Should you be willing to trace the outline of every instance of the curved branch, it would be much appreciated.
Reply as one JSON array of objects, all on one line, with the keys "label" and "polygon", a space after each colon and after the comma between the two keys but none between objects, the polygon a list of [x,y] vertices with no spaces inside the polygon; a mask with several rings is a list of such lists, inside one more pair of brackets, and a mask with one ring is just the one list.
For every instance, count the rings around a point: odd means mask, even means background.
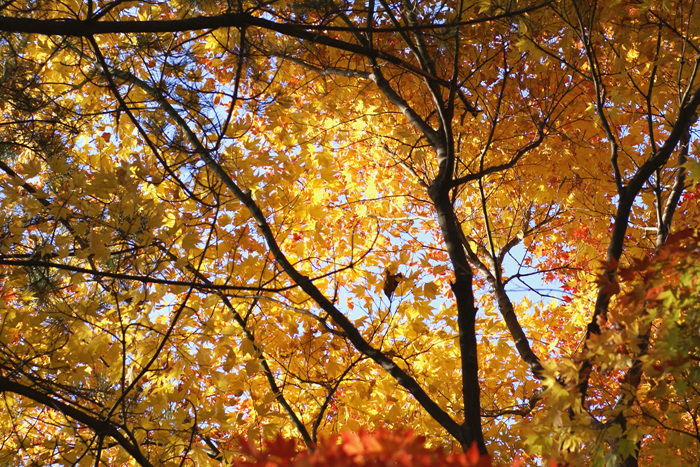
[{"label": "curved branch", "polygon": [[[404,61],[400,58],[364,45],[355,44],[334,38],[312,30],[316,28],[328,31],[328,26],[311,26],[277,22],[253,16],[248,13],[239,12],[205,17],[197,17],[178,20],[136,21],[97,21],[68,19],[42,20],[23,18],[0,17],[0,31],[70,37],[90,37],[107,34],[151,33],[197,31],[224,28],[238,28],[255,27],[276,32],[283,35],[303,40],[310,43],[323,45],[371,58],[380,59],[435,82],[441,86],[450,89],[451,83]],[[476,115],[478,110],[464,99],[470,113]]]},{"label": "curved branch", "polygon": [[64,415],[90,428],[98,435],[110,436],[143,467],[151,467],[153,465],[145,456],[136,445],[132,444],[113,422],[100,419],[68,404],[52,397],[38,390],[13,381],[6,377],[0,375],[0,392],[11,392],[23,396],[40,404],[60,412]]},{"label": "curved branch", "polygon": [[[699,87],[683,101],[675,124],[665,142],[637,171],[627,185],[619,200],[610,241],[607,252],[607,261],[613,268],[605,272],[608,276],[608,280],[612,282],[616,273],[616,265],[622,254],[628,225],[632,207],[637,196],[644,184],[652,174],[666,163],[678,144],[689,129],[697,121],[697,113],[700,106],[700,87]],[[609,288],[601,287],[598,293],[593,314],[586,330],[585,343],[589,340],[592,334],[599,335],[601,331],[599,321],[605,319],[612,295]],[[579,375],[579,389],[583,401],[586,396],[589,378],[592,368],[592,362],[588,358],[582,365]]]},{"label": "curved branch", "polygon": [[[250,193],[241,189],[226,171],[213,157],[210,151],[205,147],[186,122],[165,98],[140,80],[130,75],[130,81],[140,87],[154,98],[168,116],[173,119],[193,148],[195,153],[199,155],[207,167],[233,194],[248,210],[258,226],[258,230],[266,242],[271,253],[282,269],[292,280],[299,287],[327,313],[337,326],[341,328],[355,348],[364,355],[372,359],[408,391],[433,418],[461,443],[465,444],[461,426],[429,396],[416,380],[382,352],[372,346],[352,323],[314,284],[312,280],[299,272],[291,263],[281,249],[266,217]],[[114,67],[109,67],[109,71],[119,76],[127,76],[127,72],[113,71]]]},{"label": "curved branch", "polygon": [[528,152],[538,147],[543,142],[545,134],[542,128],[538,133],[538,138],[525,146],[519,149],[509,162],[485,168],[476,173],[466,175],[455,179],[450,182],[450,187],[455,188],[468,182],[479,180],[488,175],[510,169],[515,166],[522,157]]}]

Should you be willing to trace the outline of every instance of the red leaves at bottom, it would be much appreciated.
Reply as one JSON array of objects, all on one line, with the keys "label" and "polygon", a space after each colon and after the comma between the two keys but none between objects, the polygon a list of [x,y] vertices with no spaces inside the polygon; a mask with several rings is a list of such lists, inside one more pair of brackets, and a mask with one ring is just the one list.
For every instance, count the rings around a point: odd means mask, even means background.
[{"label": "red leaves at bottom", "polygon": [[250,459],[235,462],[233,466],[244,467],[269,467],[278,466],[301,467],[347,466],[354,467],[386,466],[403,467],[428,467],[435,466],[458,467],[491,467],[490,456],[481,456],[475,444],[465,452],[445,453],[441,448],[429,448],[425,446],[425,438],[416,435],[411,431],[393,431],[381,429],[373,433],[362,431],[356,432],[345,432],[330,437],[319,444],[313,452],[299,451],[294,441],[286,440],[280,436],[273,440],[265,442],[263,450],[259,450],[249,441],[241,440],[241,452]]}]

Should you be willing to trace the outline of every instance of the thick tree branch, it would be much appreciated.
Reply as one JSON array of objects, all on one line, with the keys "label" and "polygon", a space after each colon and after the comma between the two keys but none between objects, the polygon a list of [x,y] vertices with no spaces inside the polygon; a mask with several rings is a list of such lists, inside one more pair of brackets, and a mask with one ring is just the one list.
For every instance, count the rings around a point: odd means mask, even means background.
[{"label": "thick tree branch", "polygon": [[[376,59],[380,59],[430,80],[449,90],[451,83],[444,79],[433,75],[395,56],[370,47],[340,40],[311,30],[312,26],[276,22],[239,12],[215,16],[190,18],[178,20],[140,21],[97,21],[68,19],[42,20],[23,18],[0,17],[0,31],[70,37],[90,37],[107,34],[157,33],[209,30],[224,28],[240,28],[257,27],[306,41],[307,43],[318,44]],[[474,115],[478,113],[476,108],[463,99],[468,111]],[[320,30],[328,27],[319,27]]]},{"label": "thick tree branch", "polygon": [[433,147],[439,146],[443,144],[440,138],[439,133],[435,130],[424,120],[420,116],[393,88],[383,75],[378,65],[375,64],[373,72],[368,76],[377,86],[382,93],[406,118],[409,122],[425,136]]},{"label": "thick tree branch", "polygon": [[29,387],[14,381],[4,376],[0,375],[0,392],[11,392],[28,398],[42,405],[60,412],[67,417],[72,419],[90,428],[97,435],[105,435],[112,438],[126,451],[131,455],[134,460],[144,467],[150,467],[153,465],[145,456],[136,445],[131,442],[120,430],[118,426],[109,420],[103,420],[48,395],[32,387]]},{"label": "thick tree branch", "polygon": [[[618,445],[626,427],[628,418],[626,412],[633,404],[636,399],[637,391],[643,377],[643,365],[642,358],[649,353],[651,333],[651,326],[646,325],[645,330],[638,337],[637,349],[634,353],[634,357],[621,382],[621,393],[616,402],[614,410],[617,414],[613,421],[623,429],[622,435],[614,438],[611,444],[614,446]],[[681,138],[676,172],[673,185],[662,214],[658,221],[657,227],[656,250],[663,246],[669,234],[674,212],[683,190],[685,181],[685,169],[683,165],[688,157],[690,138],[690,128]],[[635,453],[624,458],[621,463],[624,467],[636,467],[638,463],[638,455],[641,443],[637,442]],[[645,321],[648,312],[643,311],[641,321]]]},{"label": "thick tree branch", "polygon": [[[234,27],[245,26],[251,17],[262,21],[250,25],[282,24],[254,17],[250,13],[240,12],[173,20],[134,20],[126,21],[100,20],[109,10],[105,10],[86,20],[68,19],[52,19],[42,20],[4,16],[0,18],[0,30],[11,32],[21,32],[51,35],[74,36],[87,36],[115,33],[143,33],[176,32],[210,29],[233,26]],[[494,15],[456,22],[420,24],[406,26],[380,27],[343,27],[320,24],[287,23],[287,27],[303,31],[312,31],[351,32],[358,31],[376,34],[426,30],[445,29],[480,24],[509,18],[542,9],[552,4],[554,0],[547,0],[540,3]],[[66,33],[71,27],[78,28]]]},{"label": "thick tree branch", "polygon": [[[695,121],[697,112],[700,105],[700,86],[682,103],[676,121],[669,135],[662,146],[639,168],[627,185],[619,200],[610,241],[607,251],[607,258],[608,264],[615,265],[622,255],[625,237],[633,204],[643,185],[649,178],[654,173],[666,163],[681,139]],[[593,315],[586,331],[585,342],[594,334],[600,334],[601,330],[599,322],[605,319],[612,295],[609,289],[602,287],[598,293]],[[585,400],[592,363],[588,358],[582,365],[579,375],[579,388],[582,398]],[[616,272],[616,267],[605,272],[608,276],[608,281],[613,282]]]},{"label": "thick tree branch", "polygon": [[[347,317],[314,285],[312,280],[300,273],[289,261],[277,242],[276,237],[259,206],[248,192],[241,189],[212,155],[168,101],[154,89],[134,77],[128,77],[129,81],[139,86],[155,100],[183,133],[187,141],[192,145],[194,152],[200,156],[208,168],[234,195],[248,210],[258,226],[258,230],[265,240],[271,253],[284,272],[313,300],[319,305],[344,332],[348,339],[359,352],[373,360],[395,379],[397,383],[404,387],[433,418],[461,443],[465,445],[464,437],[460,426],[441,408],[430,397],[414,378],[409,375],[381,351],[371,346]],[[127,73],[116,71],[110,66],[108,71],[124,78]]]}]

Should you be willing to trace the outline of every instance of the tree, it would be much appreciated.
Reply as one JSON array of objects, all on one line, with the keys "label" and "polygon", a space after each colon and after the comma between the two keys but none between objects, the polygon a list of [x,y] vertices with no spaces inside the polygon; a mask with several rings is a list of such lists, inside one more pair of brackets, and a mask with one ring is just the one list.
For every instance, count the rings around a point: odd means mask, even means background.
[{"label": "tree", "polygon": [[[561,461],[630,464],[697,451],[696,342],[679,337],[697,322],[697,283],[688,272],[696,255],[697,194],[695,126],[700,98],[698,79],[698,15],[691,2],[619,1],[613,6],[592,1],[439,3],[403,2],[115,2],[19,2],[2,6],[2,226],[0,262],[3,266],[0,386],[4,396],[1,458],[10,464],[220,464],[236,460],[240,433],[256,441],[283,433],[313,447],[322,433],[386,426],[413,428],[435,446],[478,450],[508,463],[516,454],[553,455]],[[512,295],[515,282],[541,293],[546,283],[560,291],[539,304]]]}]

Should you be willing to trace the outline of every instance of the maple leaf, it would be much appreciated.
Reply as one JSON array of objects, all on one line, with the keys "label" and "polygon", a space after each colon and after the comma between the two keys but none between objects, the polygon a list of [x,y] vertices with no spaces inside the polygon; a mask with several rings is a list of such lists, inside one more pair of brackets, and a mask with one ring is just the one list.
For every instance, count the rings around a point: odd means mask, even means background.
[{"label": "maple leaf", "polygon": [[383,293],[387,296],[387,298],[391,299],[395,291],[404,275],[401,273],[392,274],[388,269],[385,269],[384,274],[385,277],[384,282],[382,289]]}]

